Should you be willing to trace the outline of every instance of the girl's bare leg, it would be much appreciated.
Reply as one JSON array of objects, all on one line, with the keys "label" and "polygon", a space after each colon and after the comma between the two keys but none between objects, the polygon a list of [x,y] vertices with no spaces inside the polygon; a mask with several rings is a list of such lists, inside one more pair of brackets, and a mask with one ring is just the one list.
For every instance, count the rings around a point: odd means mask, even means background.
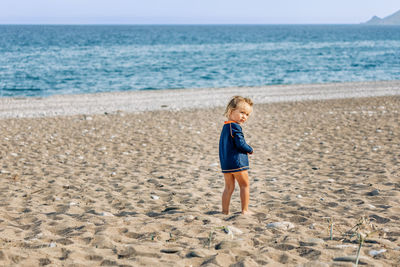
[{"label": "girl's bare leg", "polygon": [[229,208],[231,197],[234,191],[235,185],[235,179],[232,173],[224,173],[225,185],[225,187],[222,196],[222,213],[227,214],[229,214]]},{"label": "girl's bare leg", "polygon": [[233,173],[234,178],[237,180],[240,188],[240,194],[241,202],[242,214],[244,214],[248,212],[249,198],[249,179],[247,170],[244,171]]}]

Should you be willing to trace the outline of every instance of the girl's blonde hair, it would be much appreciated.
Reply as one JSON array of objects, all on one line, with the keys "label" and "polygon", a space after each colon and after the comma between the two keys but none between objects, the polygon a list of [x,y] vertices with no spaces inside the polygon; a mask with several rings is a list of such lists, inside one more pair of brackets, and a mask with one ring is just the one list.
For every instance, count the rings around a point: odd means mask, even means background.
[{"label": "girl's blonde hair", "polygon": [[253,106],[253,102],[250,98],[246,98],[241,96],[234,96],[229,102],[225,110],[224,115],[224,116],[228,117],[231,112],[237,108],[238,108],[239,104],[240,104],[243,102],[247,103],[251,108]]}]

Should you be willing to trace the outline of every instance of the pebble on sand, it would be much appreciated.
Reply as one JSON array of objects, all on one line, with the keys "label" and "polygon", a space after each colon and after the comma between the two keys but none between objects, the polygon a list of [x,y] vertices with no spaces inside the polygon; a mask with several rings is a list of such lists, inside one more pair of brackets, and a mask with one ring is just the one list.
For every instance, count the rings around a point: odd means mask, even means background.
[{"label": "pebble on sand", "polygon": [[387,251],[386,249],[381,249],[379,250],[373,250],[369,251],[369,255],[374,256],[376,256],[383,253]]},{"label": "pebble on sand", "polygon": [[366,194],[369,196],[376,196],[380,194],[378,193],[380,193],[378,189],[374,189],[374,190]]},{"label": "pebble on sand", "polygon": [[276,229],[287,230],[291,229],[295,227],[291,222],[281,221],[283,222],[275,222],[267,224],[267,226],[266,227],[270,229]]}]

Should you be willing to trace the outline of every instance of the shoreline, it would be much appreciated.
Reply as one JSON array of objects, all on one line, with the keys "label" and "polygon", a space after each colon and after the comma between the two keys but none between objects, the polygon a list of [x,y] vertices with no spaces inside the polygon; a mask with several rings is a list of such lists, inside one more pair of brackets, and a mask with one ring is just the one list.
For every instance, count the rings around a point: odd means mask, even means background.
[{"label": "shoreline", "polygon": [[255,104],[302,101],[311,100],[320,100],[354,98],[400,95],[400,80],[392,81],[356,82],[311,84],[279,85],[272,85],[256,87],[237,87],[190,89],[173,89],[142,91],[118,92],[71,95],[58,95],[41,98],[0,98],[0,119],[13,118],[46,117],[80,115],[112,114],[119,112],[137,113],[146,111],[190,109],[219,107],[224,106],[231,96],[239,94],[252,98]]}]

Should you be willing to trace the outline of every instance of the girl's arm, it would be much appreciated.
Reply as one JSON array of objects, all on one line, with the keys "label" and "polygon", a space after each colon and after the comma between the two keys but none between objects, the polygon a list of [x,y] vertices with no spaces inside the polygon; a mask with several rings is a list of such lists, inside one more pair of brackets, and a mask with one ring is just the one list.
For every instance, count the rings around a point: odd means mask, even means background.
[{"label": "girl's arm", "polygon": [[234,140],[235,145],[241,152],[246,153],[253,153],[253,148],[246,143],[242,130],[241,126],[235,123],[231,123],[231,134]]}]

